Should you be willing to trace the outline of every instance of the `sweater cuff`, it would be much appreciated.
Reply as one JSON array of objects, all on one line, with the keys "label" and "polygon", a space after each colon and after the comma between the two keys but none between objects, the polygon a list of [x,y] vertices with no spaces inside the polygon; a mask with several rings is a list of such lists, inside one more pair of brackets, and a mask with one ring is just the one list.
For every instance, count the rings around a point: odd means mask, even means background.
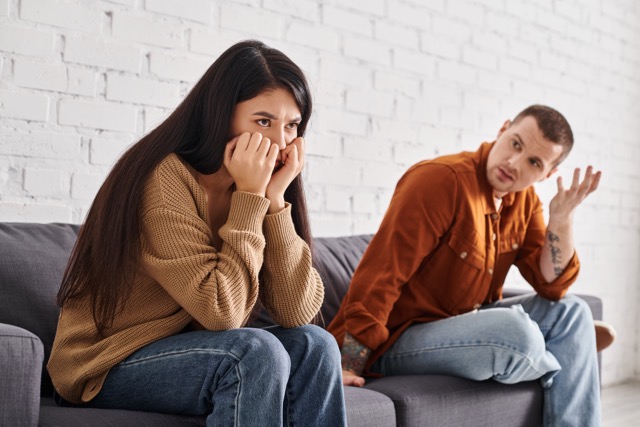
[{"label": "sweater cuff", "polygon": [[292,208],[290,203],[286,202],[285,204],[285,208],[278,212],[273,214],[267,214],[264,221],[264,234],[268,246],[281,246],[290,247],[299,237],[296,232],[291,213]]},{"label": "sweater cuff", "polygon": [[252,193],[237,191],[232,194],[232,196],[227,224],[231,229],[246,230],[259,234],[262,234],[262,224],[270,203],[268,199]]}]

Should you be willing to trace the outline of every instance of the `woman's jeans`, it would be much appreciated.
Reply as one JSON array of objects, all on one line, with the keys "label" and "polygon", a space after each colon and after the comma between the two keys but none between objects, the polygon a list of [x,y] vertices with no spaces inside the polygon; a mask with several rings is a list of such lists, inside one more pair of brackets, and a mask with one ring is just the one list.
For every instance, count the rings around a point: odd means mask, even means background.
[{"label": "woman's jeans", "polygon": [[341,374],[340,355],[334,338],[320,327],[310,325],[289,329],[273,327],[263,329],[245,328],[217,332],[203,331],[183,333],[157,341],[142,348],[111,369],[100,393],[87,406],[194,415],[207,414],[206,426],[346,426],[346,417]]},{"label": "woman's jeans", "polygon": [[580,298],[570,295],[556,302],[544,299],[534,294],[527,294],[486,305],[477,311],[429,323],[414,325],[407,329],[393,346],[373,365],[372,370],[387,375],[422,374],[446,374],[477,380],[491,379],[507,384],[540,379],[544,390],[544,405],[543,418],[545,426],[578,426],[582,427],[599,426],[601,422],[599,379],[593,320],[588,305]]}]

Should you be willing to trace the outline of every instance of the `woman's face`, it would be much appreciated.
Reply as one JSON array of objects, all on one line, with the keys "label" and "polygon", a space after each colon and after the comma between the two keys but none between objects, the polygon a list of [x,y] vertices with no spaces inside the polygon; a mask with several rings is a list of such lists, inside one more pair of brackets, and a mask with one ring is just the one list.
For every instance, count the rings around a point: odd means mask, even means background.
[{"label": "woman's face", "polygon": [[297,128],[301,120],[301,114],[294,98],[289,91],[280,88],[265,91],[253,98],[236,104],[231,123],[230,134],[234,137],[246,132],[253,133],[260,132],[264,138],[269,138],[272,144],[276,144],[281,151],[297,137]]}]

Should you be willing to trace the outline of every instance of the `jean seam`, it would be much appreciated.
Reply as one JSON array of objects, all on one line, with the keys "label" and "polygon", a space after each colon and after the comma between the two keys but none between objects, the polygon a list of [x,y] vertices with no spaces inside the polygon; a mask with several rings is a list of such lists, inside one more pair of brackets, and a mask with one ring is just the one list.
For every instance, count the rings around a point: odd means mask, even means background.
[{"label": "jean seam", "polygon": [[236,374],[238,377],[238,385],[236,395],[234,402],[235,409],[234,418],[234,426],[239,427],[240,410],[240,406],[239,399],[242,392],[242,377],[240,369],[239,364],[235,365]]},{"label": "jean seam", "polygon": [[213,349],[201,348],[191,348],[187,349],[178,351],[171,351],[143,357],[132,360],[126,360],[118,364],[117,367],[132,366],[141,363],[143,363],[157,359],[160,359],[169,356],[174,356],[186,354],[191,353],[203,353],[222,354],[230,356],[238,362],[240,361],[240,358],[234,354],[230,352]]}]

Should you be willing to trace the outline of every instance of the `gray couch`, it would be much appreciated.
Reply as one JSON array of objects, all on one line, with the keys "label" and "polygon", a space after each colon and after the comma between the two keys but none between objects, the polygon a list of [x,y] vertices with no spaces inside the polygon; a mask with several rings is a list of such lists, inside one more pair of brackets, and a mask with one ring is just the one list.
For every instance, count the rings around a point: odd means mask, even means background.
[{"label": "gray couch", "polygon": [[[63,271],[78,230],[77,225],[57,224],[0,223],[0,426],[13,426],[204,426],[204,417],[116,410],[57,407],[53,401],[51,381],[44,368],[54,339],[58,313],[55,298]],[[493,381],[477,382],[447,376],[398,376],[370,380],[365,388],[345,387],[349,426],[476,426],[541,426],[542,390],[537,382],[506,386]],[[325,325],[332,319],[348,286],[352,274],[372,236],[333,237],[315,239],[315,261],[325,283],[326,295],[322,311]],[[582,296],[590,305],[595,319],[602,319],[601,299],[591,296]]]}]

